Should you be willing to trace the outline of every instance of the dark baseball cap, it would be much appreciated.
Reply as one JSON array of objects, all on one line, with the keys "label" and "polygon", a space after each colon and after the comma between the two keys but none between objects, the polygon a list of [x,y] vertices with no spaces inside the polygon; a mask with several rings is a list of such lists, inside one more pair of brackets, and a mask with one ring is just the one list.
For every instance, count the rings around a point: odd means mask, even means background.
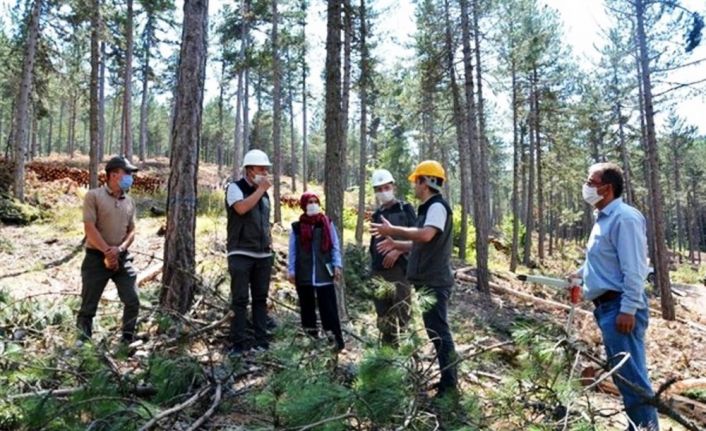
[{"label": "dark baseball cap", "polygon": [[110,172],[116,169],[122,169],[128,173],[134,172],[140,170],[135,166],[126,158],[122,156],[115,156],[108,161],[105,167],[106,172]]}]

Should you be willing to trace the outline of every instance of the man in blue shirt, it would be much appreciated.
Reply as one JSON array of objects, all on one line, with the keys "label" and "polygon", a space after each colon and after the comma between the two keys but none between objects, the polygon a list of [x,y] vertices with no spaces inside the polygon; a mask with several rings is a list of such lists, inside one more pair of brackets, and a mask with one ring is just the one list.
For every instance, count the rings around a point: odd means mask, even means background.
[{"label": "man in blue shirt", "polygon": [[653,394],[647,370],[644,338],[648,324],[648,303],[644,288],[648,270],[646,228],[645,219],[639,211],[622,201],[623,181],[622,170],[615,163],[599,163],[590,167],[588,178],[582,189],[583,199],[595,208],[596,219],[588,241],[584,265],[572,276],[584,279],[583,296],[595,304],[594,315],[602,334],[607,356],[611,365],[616,365],[627,352],[631,357],[620,369],[617,374],[635,386],[642,388],[644,394],[637,393],[620,378],[614,379],[623,397],[626,412],[630,420],[629,430],[642,429],[659,430],[656,407],[645,403],[645,397]]}]

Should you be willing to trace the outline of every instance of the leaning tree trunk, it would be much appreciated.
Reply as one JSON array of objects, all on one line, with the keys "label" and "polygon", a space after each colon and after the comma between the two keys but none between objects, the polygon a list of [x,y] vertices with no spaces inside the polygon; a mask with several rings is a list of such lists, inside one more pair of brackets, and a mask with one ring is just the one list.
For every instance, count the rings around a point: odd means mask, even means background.
[{"label": "leaning tree trunk", "polygon": [[[325,73],[325,135],[326,147],[324,181],[324,192],[326,199],[326,212],[335,225],[342,244],[343,242],[342,232],[343,228],[342,223],[343,199],[345,183],[346,157],[346,150],[343,135],[345,130],[342,103],[341,50],[341,40],[343,0],[330,0],[328,4]],[[342,306],[343,292],[337,288],[337,294],[339,298],[339,312],[344,312],[340,317],[345,321],[345,307]]]},{"label": "leaning tree trunk", "polygon": [[132,74],[133,44],[133,0],[127,0],[127,16],[125,32],[126,38],[126,55],[124,69],[123,113],[121,125],[122,137],[122,152],[125,157],[132,159],[133,152],[132,125],[131,117],[132,113]]},{"label": "leaning tree trunk", "polygon": [[360,82],[359,86],[360,100],[360,142],[358,172],[358,211],[356,225],[355,238],[357,245],[362,246],[364,229],[365,215],[366,180],[367,144],[367,90],[369,76],[368,49],[366,40],[367,34],[365,0],[360,0],[359,12],[360,28],[359,40],[360,46]]},{"label": "leaning tree trunk", "polygon": [[479,138],[477,120],[477,107],[475,102],[474,85],[474,78],[472,62],[472,52],[470,42],[470,30],[468,0],[460,0],[463,49],[464,79],[464,87],[466,99],[466,125],[470,150],[473,198],[473,212],[476,230],[476,236],[477,289],[483,293],[489,295],[488,246],[488,239],[484,234],[487,221],[485,217],[488,210],[488,202],[484,201],[484,182],[488,179],[481,176],[485,170],[482,165],[480,145],[482,145]]},{"label": "leaning tree trunk", "polygon": [[274,185],[273,189],[274,207],[274,223],[282,223],[280,194],[281,195],[280,185],[282,173],[281,123],[282,112],[281,101],[281,67],[279,55],[278,26],[278,19],[277,0],[272,0],[272,36],[271,40],[272,46],[273,76],[273,116],[272,135],[274,151]]},{"label": "leaning tree trunk", "polygon": [[172,125],[172,145],[170,163],[171,171],[168,184],[167,228],[165,236],[163,282],[160,300],[162,306],[180,313],[186,313],[191,306],[197,285],[195,254],[195,239],[199,144],[202,122],[202,108],[207,51],[208,7],[208,0],[184,0],[184,20],[174,104],[174,119]]},{"label": "leaning tree trunk", "polygon": [[90,132],[89,159],[89,188],[92,189],[98,187],[99,141],[99,76],[101,60],[100,55],[100,27],[101,23],[100,8],[100,0],[93,0],[93,6],[91,22],[91,37],[90,48],[91,52],[90,93],[90,110],[89,114]]},{"label": "leaning tree trunk", "polygon": [[676,317],[668,269],[668,256],[665,241],[663,204],[659,179],[659,158],[655,131],[653,102],[649,62],[649,53],[644,25],[645,4],[643,0],[634,0],[637,23],[637,35],[639,50],[640,68],[644,101],[646,128],[646,154],[650,178],[650,193],[654,210],[654,219],[652,220],[655,245],[655,259],[653,263],[656,273],[656,285],[660,292],[662,317],[666,320],[674,320]]},{"label": "leaning tree trunk", "polygon": [[26,152],[26,146],[28,127],[28,111],[32,86],[32,81],[34,69],[37,43],[40,25],[39,18],[42,5],[42,0],[35,0],[29,18],[27,36],[25,47],[23,64],[22,68],[20,86],[15,105],[14,128],[12,135],[15,142],[15,161],[14,192],[15,196],[19,201],[24,202],[24,175]]}]

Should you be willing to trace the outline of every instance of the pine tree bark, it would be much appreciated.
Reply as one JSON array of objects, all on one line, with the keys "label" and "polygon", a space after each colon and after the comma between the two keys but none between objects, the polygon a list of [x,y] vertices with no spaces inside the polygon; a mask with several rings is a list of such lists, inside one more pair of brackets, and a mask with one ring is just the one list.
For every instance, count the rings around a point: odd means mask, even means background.
[{"label": "pine tree bark", "polygon": [[219,88],[218,109],[218,128],[216,148],[216,160],[218,168],[218,172],[219,178],[221,173],[223,165],[224,137],[224,102],[226,82],[225,73],[226,75],[226,62],[225,58],[221,58],[221,71]]},{"label": "pine tree bark", "polygon": [[470,185],[467,179],[471,179],[470,170],[470,158],[467,132],[465,127],[464,110],[459,87],[456,77],[456,72],[454,64],[454,53],[456,50],[452,34],[452,27],[450,19],[450,10],[449,0],[444,0],[445,38],[446,68],[449,75],[449,83],[451,90],[453,111],[457,143],[460,161],[461,191],[460,199],[461,203],[461,225],[459,247],[459,258],[464,261],[466,260],[469,216],[471,206]]},{"label": "pine tree bark", "polygon": [[106,54],[106,45],[104,41],[101,41],[100,46],[100,64],[99,87],[98,112],[98,119],[99,123],[98,127],[99,131],[98,146],[98,162],[102,161],[104,157],[105,143],[105,78],[106,60],[105,62]]},{"label": "pine tree bark", "polygon": [[147,126],[148,116],[149,86],[150,62],[150,51],[151,47],[149,45],[151,37],[150,36],[153,31],[154,21],[155,17],[149,14],[145,26],[145,32],[146,34],[144,46],[142,70],[142,90],[140,108],[139,143],[139,157],[140,161],[144,162],[147,154]]},{"label": "pine tree bark", "polygon": [[[530,106],[529,135],[528,163],[527,168],[528,181],[527,182],[526,203],[527,207],[525,213],[526,220],[525,223],[526,229],[523,262],[524,266],[530,266],[531,262],[532,240],[532,233],[534,229],[534,203],[535,181],[535,173],[536,167],[535,163],[536,147],[535,135],[534,130],[536,126],[534,118],[535,114],[534,109],[534,86],[531,85],[529,101]],[[532,82],[531,75],[528,81]]]},{"label": "pine tree bark", "polygon": [[653,229],[655,245],[655,260],[654,265],[656,276],[656,286],[660,291],[662,317],[666,320],[675,320],[676,317],[668,269],[668,258],[664,233],[664,225],[663,204],[659,180],[659,158],[655,130],[649,58],[644,22],[645,10],[645,0],[635,0],[634,3],[637,24],[636,28],[639,50],[640,67],[644,101],[646,128],[646,144],[647,162],[649,167],[650,183],[650,193],[654,210]]},{"label": "pine tree bark", "polygon": [[287,62],[287,84],[288,96],[287,98],[289,115],[290,153],[290,165],[291,187],[292,193],[296,193],[297,189],[296,182],[298,161],[297,163],[297,145],[295,141],[294,108],[294,80],[292,74],[292,63],[289,49],[287,46],[287,56],[286,54]]},{"label": "pine tree bark", "polygon": [[15,145],[14,195],[20,202],[24,202],[24,172],[25,166],[27,133],[29,128],[28,121],[28,112],[32,87],[32,80],[34,71],[36,52],[40,26],[40,16],[42,5],[42,0],[35,0],[30,13],[27,28],[27,38],[25,43],[24,56],[19,89],[15,104],[15,110],[12,135]]},{"label": "pine tree bark", "polygon": [[168,184],[167,225],[165,237],[163,283],[160,298],[160,305],[183,314],[191,308],[197,284],[195,254],[195,239],[199,145],[202,123],[202,109],[207,52],[208,8],[208,0],[184,0],[184,20],[174,104],[174,119],[171,133],[172,141],[170,164],[171,171]]},{"label": "pine tree bark", "polygon": [[127,16],[125,28],[126,46],[126,53],[124,69],[123,105],[122,116],[121,129],[122,137],[122,152],[124,156],[131,160],[133,155],[132,120],[132,68],[134,39],[133,34],[133,0],[127,0]]},{"label": "pine tree bark", "polygon": [[369,65],[367,39],[367,20],[365,0],[360,0],[359,9],[360,30],[359,31],[360,55],[360,74],[359,93],[361,110],[360,115],[360,140],[358,174],[358,209],[356,224],[355,239],[358,246],[362,246],[363,242],[363,238],[365,217],[366,177],[367,149],[367,135],[368,131],[367,122],[368,97]]},{"label": "pine tree bark", "polygon": [[537,194],[537,220],[538,242],[537,246],[538,258],[541,263],[544,259],[545,228],[546,226],[545,222],[544,209],[545,204],[544,197],[544,183],[542,165],[542,144],[540,132],[541,128],[540,119],[540,114],[538,80],[537,68],[534,64],[532,81],[534,87],[533,96],[534,110],[533,108],[535,126],[534,127],[536,158],[536,168],[537,178],[536,182]]},{"label": "pine tree bark", "polygon": [[91,53],[90,92],[89,125],[90,131],[89,160],[89,188],[98,188],[99,138],[99,74],[101,65],[100,50],[100,33],[101,19],[100,0],[93,0],[92,4],[91,29],[91,36],[90,49]]},{"label": "pine tree bark", "polygon": [[487,224],[485,216],[488,210],[488,201],[483,201],[484,195],[484,182],[488,178],[481,178],[484,171],[481,159],[481,145],[478,129],[478,113],[475,101],[474,80],[474,75],[472,63],[472,53],[470,43],[470,30],[468,0],[460,0],[461,10],[461,16],[464,74],[464,86],[466,101],[466,125],[468,133],[468,144],[470,148],[471,171],[473,198],[473,212],[476,230],[476,243],[477,285],[478,290],[485,294],[489,294],[489,281],[487,236],[484,235]]},{"label": "pine tree bark", "polygon": [[[342,26],[343,0],[332,0],[328,1],[325,73],[325,134],[326,148],[324,178],[324,190],[326,202],[326,212],[335,225],[341,242],[343,244],[343,202],[345,182],[346,158],[346,147],[344,138],[345,126],[345,119],[343,111],[343,98],[341,68],[341,36]],[[338,282],[336,291],[339,305],[339,314],[342,320],[346,320],[343,290]]]},{"label": "pine tree bark", "polygon": [[273,123],[272,127],[274,152],[274,185],[273,189],[274,207],[274,223],[281,223],[282,219],[281,212],[281,202],[280,198],[281,194],[282,160],[281,129],[281,119],[282,115],[281,100],[281,67],[279,55],[278,22],[279,21],[277,0],[272,0],[272,35],[271,39],[272,47],[273,77]]},{"label": "pine tree bark", "polygon": [[519,186],[521,174],[521,155],[522,153],[519,126],[519,108],[518,93],[517,68],[514,49],[511,45],[511,68],[512,102],[513,140],[513,168],[512,191],[512,237],[511,254],[510,271],[514,272],[517,268],[519,261],[519,235],[521,214],[520,213],[520,190]]},{"label": "pine tree bark", "polygon": [[307,66],[306,57],[307,53],[306,46],[306,24],[307,4],[307,0],[302,0],[301,4],[302,12],[302,33],[304,39],[302,45],[302,65],[301,69],[302,75],[302,187],[305,192],[307,189],[308,173],[308,160],[307,107]]}]

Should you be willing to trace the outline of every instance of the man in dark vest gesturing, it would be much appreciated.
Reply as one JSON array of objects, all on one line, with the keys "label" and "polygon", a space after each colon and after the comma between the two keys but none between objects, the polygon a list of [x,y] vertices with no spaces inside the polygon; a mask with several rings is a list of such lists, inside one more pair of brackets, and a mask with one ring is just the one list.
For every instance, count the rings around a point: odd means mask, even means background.
[{"label": "man in dark vest gesturing", "polygon": [[421,202],[417,212],[417,227],[394,226],[382,216],[382,223],[371,223],[371,233],[378,237],[386,237],[376,246],[383,255],[396,250],[410,252],[407,267],[407,279],[417,288],[433,296],[434,304],[423,312],[423,319],[429,337],[433,342],[438,358],[441,375],[437,395],[457,394],[456,351],[447,318],[447,307],[454,281],[450,262],[453,244],[453,214],[449,205],[441,195],[442,186],[446,178],[444,169],[438,162],[429,160],[420,163],[409,177],[410,181],[414,183],[415,195]]},{"label": "man in dark vest gesturing", "polygon": [[[237,355],[241,354],[251,347],[257,350],[264,350],[268,349],[267,332],[267,302],[273,259],[271,247],[270,218],[270,201],[267,191],[272,185],[268,175],[268,169],[272,166],[267,156],[263,151],[255,149],[248,151],[243,160],[243,177],[236,182],[229,183],[226,189],[227,233],[227,247],[228,267],[231,278],[231,305],[234,315],[231,325],[230,338],[232,345],[231,354]],[[252,305],[252,318],[254,330],[254,338],[249,338],[246,333],[246,314],[249,301]]]}]

